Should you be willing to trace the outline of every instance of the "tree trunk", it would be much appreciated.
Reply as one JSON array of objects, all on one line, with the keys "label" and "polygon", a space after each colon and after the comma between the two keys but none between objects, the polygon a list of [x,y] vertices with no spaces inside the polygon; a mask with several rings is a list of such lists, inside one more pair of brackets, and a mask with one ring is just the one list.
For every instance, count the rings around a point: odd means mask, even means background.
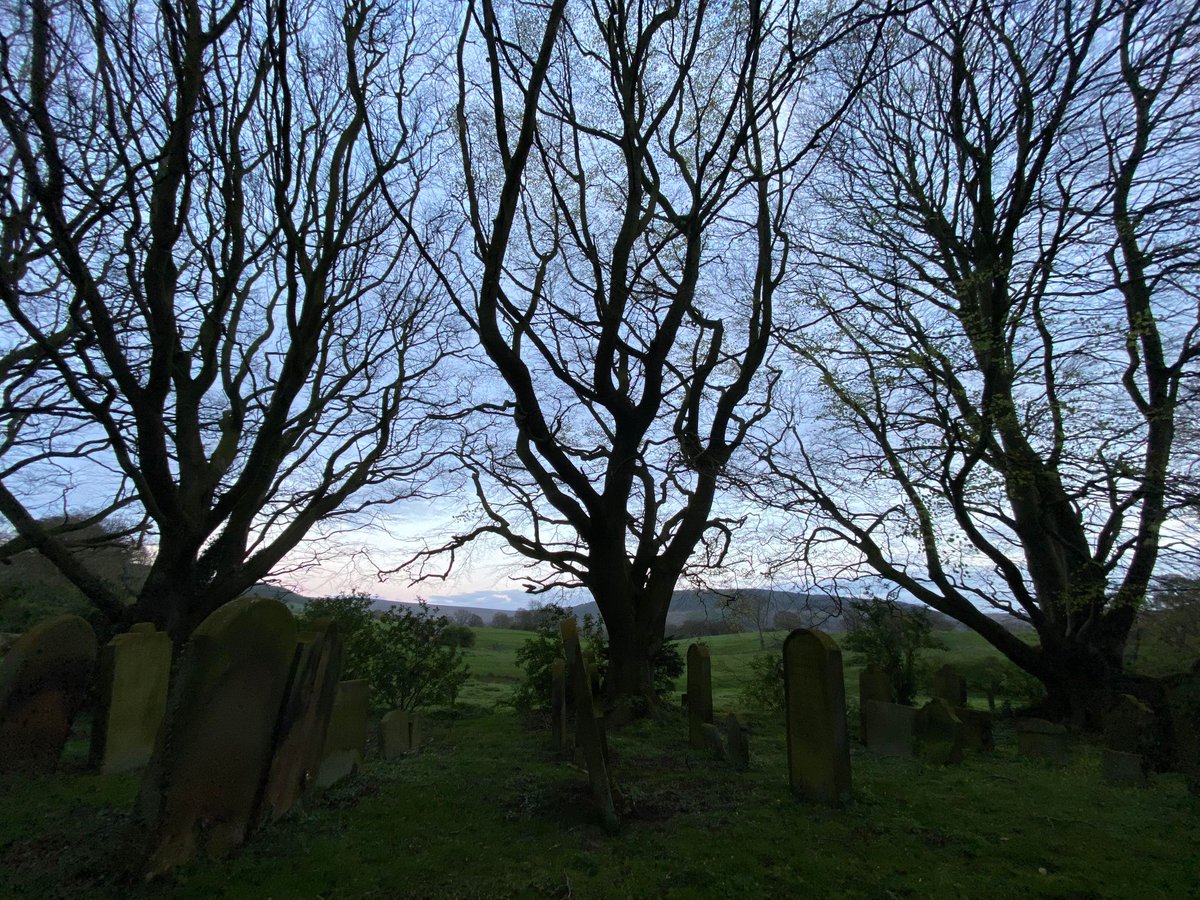
[{"label": "tree trunk", "polygon": [[1033,672],[1045,686],[1047,697],[1040,711],[1049,718],[1068,721],[1078,728],[1095,731],[1102,727],[1103,715],[1119,694],[1127,692],[1139,693],[1137,686],[1139,680],[1124,672],[1124,651],[1133,620],[1132,612],[1116,609],[1098,620],[1095,627],[1064,638],[1060,635],[1043,633],[1038,671]]}]

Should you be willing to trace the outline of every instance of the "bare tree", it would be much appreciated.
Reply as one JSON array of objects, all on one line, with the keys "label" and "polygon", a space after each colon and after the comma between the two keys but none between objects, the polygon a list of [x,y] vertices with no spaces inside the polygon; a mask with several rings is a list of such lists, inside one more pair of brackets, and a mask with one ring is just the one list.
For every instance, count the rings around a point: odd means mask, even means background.
[{"label": "bare tree", "polygon": [[672,591],[689,566],[719,566],[736,519],[714,513],[715,497],[731,483],[731,461],[753,423],[767,413],[775,373],[768,362],[775,295],[792,251],[785,228],[817,123],[810,122],[800,85],[815,74],[814,60],[838,35],[872,20],[859,6],[831,22],[805,16],[801,4],[604,0],[568,10],[563,2],[516,4],[502,9],[483,0],[470,4],[458,51],[461,92],[457,108],[469,247],[442,265],[442,277],[502,383],[491,391],[490,423],[470,420],[461,452],[482,506],[482,521],[432,553],[452,551],[483,535],[498,536],[530,563],[529,588],[585,585],[598,604],[610,637],[609,702],[644,709],[655,705],[651,662],[662,641]]},{"label": "bare tree", "polygon": [[[336,515],[365,515],[374,505],[419,492],[430,461],[428,375],[455,340],[407,238],[383,200],[417,206],[437,124],[429,97],[442,48],[436,24],[420,5],[344,0],[199,3],[194,0],[123,4],[35,0],[5,5],[1,43],[0,296],[3,306],[0,508],[25,545],[36,547],[113,619],[148,619],[183,637],[203,617],[271,572],[320,520]],[[86,567],[61,534],[40,525],[41,511],[56,504],[96,510],[93,520],[118,510],[142,515],[155,553],[143,587],[134,599]]]},{"label": "bare tree", "polygon": [[[814,281],[824,298],[792,321],[785,339],[811,378],[817,422],[794,416],[763,443],[777,504],[802,514],[805,556],[814,568],[880,575],[968,626],[1045,684],[1053,711],[1091,721],[1124,680],[1121,653],[1155,567],[1171,505],[1166,492],[1182,383],[1196,372],[1198,314],[1200,179],[1195,163],[1200,137],[1200,8],[1167,0],[1039,3],[934,3],[889,35],[886,67],[831,145],[819,226],[828,237]],[[1035,628],[1039,644],[1027,644],[986,612],[991,608],[1015,616]]]}]

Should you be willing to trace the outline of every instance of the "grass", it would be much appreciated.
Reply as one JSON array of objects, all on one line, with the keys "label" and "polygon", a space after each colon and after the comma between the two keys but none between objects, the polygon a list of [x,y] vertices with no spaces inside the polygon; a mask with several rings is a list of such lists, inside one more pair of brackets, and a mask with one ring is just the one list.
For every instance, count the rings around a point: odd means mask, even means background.
[{"label": "grass", "polygon": [[[134,776],[97,776],[75,771],[50,777],[0,782],[0,897],[264,898],[385,897],[575,897],[580,898],[762,896],[917,897],[1200,898],[1200,801],[1186,793],[1180,776],[1158,774],[1148,790],[1117,789],[1101,783],[1097,749],[1081,742],[1070,767],[1059,769],[1017,758],[1012,734],[1003,721],[997,727],[998,751],[949,768],[927,767],[916,761],[878,759],[853,749],[853,800],[845,809],[828,809],[797,801],[787,788],[783,722],[772,715],[748,712],[753,760],[749,772],[737,772],[688,747],[683,718],[636,724],[609,735],[624,824],[618,836],[606,837],[591,808],[585,774],[553,756],[544,723],[527,720],[506,709],[486,709],[519,676],[510,656],[524,635],[481,629],[471,660],[467,710],[431,716],[424,752],[391,764],[375,760],[306,809],[263,831],[231,859],[188,866],[170,880],[144,885],[116,875],[138,782]],[[759,644],[756,635],[710,638],[717,710],[737,709],[737,684]],[[856,695],[856,678],[847,677],[848,694]]]}]

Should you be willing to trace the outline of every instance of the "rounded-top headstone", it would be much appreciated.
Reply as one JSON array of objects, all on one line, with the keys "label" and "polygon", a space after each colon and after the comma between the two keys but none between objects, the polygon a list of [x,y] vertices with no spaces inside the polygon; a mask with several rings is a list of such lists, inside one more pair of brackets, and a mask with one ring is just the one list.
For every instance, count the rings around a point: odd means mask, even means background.
[{"label": "rounded-top headstone", "polygon": [[43,621],[18,638],[0,662],[0,770],[47,771],[55,766],[75,715],[84,703],[91,683],[98,650],[97,640],[91,626],[79,616],[63,615]]},{"label": "rounded-top headstone", "polygon": [[817,630],[799,629],[788,635],[783,646],[789,775],[792,789],[800,797],[826,803],[837,803],[849,799],[851,780],[843,672],[840,649],[831,637]]},{"label": "rounded-top headstone", "polygon": [[288,682],[297,642],[296,624],[288,608],[274,599],[246,597],[237,599],[216,610],[195,630],[182,651],[155,752],[142,783],[138,808],[151,833],[146,874],[155,875],[190,860],[201,846],[211,857],[219,857],[243,842],[254,816],[273,751],[276,724]]}]

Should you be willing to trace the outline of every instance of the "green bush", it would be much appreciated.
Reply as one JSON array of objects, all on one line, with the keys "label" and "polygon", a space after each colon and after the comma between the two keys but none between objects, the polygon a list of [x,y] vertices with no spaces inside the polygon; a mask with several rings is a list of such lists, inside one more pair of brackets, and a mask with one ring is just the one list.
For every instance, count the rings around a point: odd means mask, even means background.
[{"label": "green bush", "polygon": [[[548,710],[551,703],[551,666],[554,660],[562,657],[562,645],[558,623],[564,618],[575,616],[571,610],[555,603],[538,608],[540,615],[533,635],[521,644],[516,651],[516,661],[524,676],[510,699],[511,704],[521,711]],[[684,673],[685,663],[676,643],[669,639],[660,646],[653,662],[655,691],[660,698],[672,692],[675,680]],[[581,649],[595,654],[596,666],[601,684],[607,676],[609,653],[607,634],[600,619],[586,613],[580,625]]]},{"label": "green bush", "polygon": [[859,665],[875,664],[889,676],[895,702],[910,706],[916,697],[920,654],[927,649],[946,649],[945,644],[933,636],[933,623],[923,610],[902,608],[882,601],[852,601],[847,632],[840,642],[842,649],[853,653],[849,662]]},{"label": "green bush", "polygon": [[432,615],[424,602],[414,606],[395,604],[379,616],[372,611],[372,599],[359,594],[311,600],[297,618],[301,629],[312,626],[318,619],[333,619],[345,641],[343,679],[366,679],[370,684],[371,705],[377,710],[407,709],[444,704],[453,705],[461,688],[469,676],[462,646],[445,634],[453,627],[447,617]]},{"label": "green bush", "polygon": [[783,655],[779,649],[755,655],[749,662],[750,673],[740,693],[742,702],[752,708],[779,713],[784,710],[785,697],[783,663]]},{"label": "green bush", "polygon": [[460,647],[464,649],[470,649],[474,647],[476,642],[476,635],[472,628],[463,624],[449,624],[442,633],[441,640],[448,645]]}]

